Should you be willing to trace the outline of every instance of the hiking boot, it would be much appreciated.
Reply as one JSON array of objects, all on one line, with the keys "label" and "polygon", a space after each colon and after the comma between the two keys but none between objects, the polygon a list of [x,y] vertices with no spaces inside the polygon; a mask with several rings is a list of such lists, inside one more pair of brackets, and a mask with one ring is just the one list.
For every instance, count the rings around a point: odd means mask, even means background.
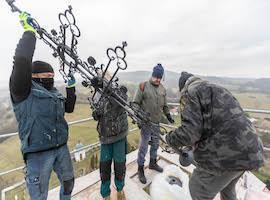
[{"label": "hiking boot", "polygon": [[126,198],[124,190],[123,190],[119,192],[117,192],[117,200],[126,200]]},{"label": "hiking boot", "polygon": [[110,196],[106,196],[108,197],[103,198],[103,200],[111,200]]},{"label": "hiking boot", "polygon": [[157,164],[157,160],[155,159],[150,159],[149,168],[150,169],[155,170],[159,172],[163,172],[163,168],[161,167]]},{"label": "hiking boot", "polygon": [[141,183],[146,184],[147,182],[146,178],[144,174],[144,166],[138,166],[138,176]]}]

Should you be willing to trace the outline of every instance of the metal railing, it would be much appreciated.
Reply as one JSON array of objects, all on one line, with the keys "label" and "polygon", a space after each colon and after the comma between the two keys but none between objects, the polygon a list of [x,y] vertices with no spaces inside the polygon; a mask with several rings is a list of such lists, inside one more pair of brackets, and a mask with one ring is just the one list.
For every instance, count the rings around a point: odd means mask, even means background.
[{"label": "metal railing", "polygon": [[[78,152],[80,152],[84,150],[86,151],[90,151],[100,146],[100,144],[101,143],[97,142],[82,147],[74,150],[69,153],[72,155],[73,155]],[[0,172],[0,176],[1,176],[17,171],[22,170],[26,167],[25,166],[21,166],[19,167],[2,172]],[[268,110],[247,109],[244,109],[245,112],[260,113],[266,114],[270,114],[270,111]],[[93,120],[92,116],[91,118],[87,118],[70,122],[68,124],[69,126],[86,122]],[[6,134],[0,136],[0,138],[9,137],[15,136],[18,135],[18,132],[14,133]],[[178,128],[175,126],[161,123],[163,124],[160,124],[168,128]],[[174,106],[179,106],[179,104],[177,103],[169,103],[169,105]],[[139,129],[137,128],[132,128],[134,129],[130,129],[129,132],[133,132]],[[264,147],[265,152],[266,151],[270,151],[270,148],[266,147]],[[6,188],[8,192],[11,188]],[[20,184],[24,184],[24,180],[23,182],[18,183]],[[1,191],[3,197],[3,190],[2,192]],[[5,190],[4,192],[4,197],[5,195]],[[13,188],[14,186],[11,187]]]},{"label": "metal railing", "polygon": [[[95,142],[97,143],[90,144],[74,150],[70,152],[71,155],[84,150],[87,151],[89,151],[96,148],[100,146],[100,144],[99,142]],[[5,200],[6,192],[7,192],[15,188],[24,184],[25,184],[25,182],[24,180],[22,181],[4,189],[1,192],[1,199],[4,200]],[[26,167],[25,166],[21,166],[16,168],[3,172],[0,173],[0,176],[8,174],[17,171],[22,170]],[[87,118],[85,119],[79,120],[68,123],[70,127],[71,124],[72,125],[82,123],[93,120],[93,118]],[[133,132],[139,129],[140,128],[132,128],[134,129],[130,129],[129,132]]]},{"label": "metal railing", "polygon": [[[83,119],[70,122],[68,122],[69,127],[71,125],[83,123],[88,121],[93,120],[93,117],[89,117],[91,118],[87,118]],[[16,133],[12,133],[4,134],[0,135],[0,139],[3,138],[10,137],[18,135],[18,132],[14,132]]]},{"label": "metal railing", "polygon": [[[83,150],[88,151],[89,151],[96,148],[100,146],[100,142],[95,142],[97,143],[93,143],[82,147],[74,150],[70,152],[71,155],[75,154],[75,153],[83,151]],[[19,167],[2,172],[0,172],[0,176],[1,176],[17,171],[22,170],[26,167],[25,166],[21,166]],[[70,125],[72,125],[82,123],[93,120],[93,118],[88,118],[80,120],[79,120],[68,123]],[[139,129],[140,128],[132,128],[134,129],[130,129],[129,132],[133,132]],[[172,126],[165,124],[163,124],[169,128],[172,128]]]},{"label": "metal railing", "polygon": [[268,114],[270,114],[270,110],[265,110],[251,109],[246,108],[242,110],[246,111],[244,112],[255,113]]},{"label": "metal railing", "polygon": [[[88,151],[95,148],[100,146],[100,144],[99,142],[95,142],[97,143],[90,144],[78,149],[76,149],[70,152],[71,156],[72,155],[83,150],[87,150]],[[68,124],[69,126],[86,122],[93,120],[93,117],[88,117],[90,118],[87,118],[70,122],[68,122]],[[270,114],[270,110],[266,110],[250,109],[244,109],[245,112],[257,113]],[[0,176],[2,176],[16,171],[24,169],[25,166],[21,166],[19,167],[2,172],[0,172]],[[18,132],[14,132],[16,133],[12,133],[0,135],[0,139],[2,138],[15,136],[18,135]],[[168,128],[178,128],[175,126],[171,125],[162,123],[162,125]],[[168,103],[168,105],[175,106],[179,106],[179,103]],[[270,148],[266,147],[264,147],[265,152],[266,151],[270,151]],[[138,128],[134,128],[134,129],[129,130],[129,132],[134,132],[132,131],[138,130]]]},{"label": "metal railing", "polygon": [[[253,113],[269,114],[270,114],[270,110],[262,109],[257,109],[247,108],[242,109],[246,112]],[[174,106],[178,106],[181,104],[177,103],[168,103],[168,105]]]},{"label": "metal railing", "polygon": [[[253,109],[245,108],[243,109],[245,112],[252,113],[269,114],[270,114],[270,110],[261,109],[263,110],[257,109]],[[67,124],[70,125],[77,124],[89,121],[93,119],[92,117],[88,118],[83,119],[70,122]],[[18,132],[14,132],[16,133],[1,134],[0,136],[0,140],[2,138],[10,137],[18,135]],[[173,106],[179,106],[179,103],[168,103],[168,105]]]}]

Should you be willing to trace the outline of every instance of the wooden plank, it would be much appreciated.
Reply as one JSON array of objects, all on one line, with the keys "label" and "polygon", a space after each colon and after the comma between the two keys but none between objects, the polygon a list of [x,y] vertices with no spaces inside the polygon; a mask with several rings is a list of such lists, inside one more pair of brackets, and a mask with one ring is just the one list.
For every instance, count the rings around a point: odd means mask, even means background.
[{"label": "wooden plank", "polygon": [[[126,196],[128,200],[134,199],[134,194],[136,194],[136,199],[150,199],[150,195],[146,193],[144,189],[146,189],[151,183],[154,177],[158,172],[148,169],[149,159],[149,153],[147,154],[145,164],[145,174],[148,180],[147,184],[143,184],[138,180],[137,173],[138,166],[137,165],[137,158],[138,150],[136,150],[127,155],[126,163],[127,167],[126,176],[126,187],[125,185]],[[102,199],[100,195],[100,178],[99,169],[87,175],[76,179],[74,188],[72,194],[72,199],[76,200],[93,199],[93,200],[98,199]],[[178,155],[174,154],[170,154],[163,152],[159,149],[158,152],[159,158],[158,163],[161,167],[165,167],[166,165],[173,164],[180,166],[179,164]],[[48,200],[55,200],[59,199],[59,193],[60,187],[58,187],[50,191],[49,190]],[[194,166],[185,168],[181,166],[181,168],[190,173],[194,170]],[[116,197],[116,193],[115,187],[111,187],[112,192],[112,196]],[[112,172],[112,186],[113,184],[114,176]]]}]

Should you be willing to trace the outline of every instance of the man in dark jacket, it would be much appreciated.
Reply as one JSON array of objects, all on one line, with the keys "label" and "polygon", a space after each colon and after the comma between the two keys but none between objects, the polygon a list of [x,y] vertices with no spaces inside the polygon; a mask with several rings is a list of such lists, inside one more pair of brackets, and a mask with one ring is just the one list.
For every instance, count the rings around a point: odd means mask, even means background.
[{"label": "man in dark jacket", "polygon": [[[111,168],[112,160],[114,161],[115,183],[117,191],[117,200],[125,200],[125,195],[123,190],[125,182],[126,162],[127,145],[128,123],[127,113],[124,108],[117,104],[112,98],[108,97],[105,101],[101,103],[100,110],[93,111],[93,118],[98,121],[97,128],[101,145],[100,158],[100,165],[101,187],[100,191],[103,198],[106,199],[110,199]],[[115,91],[124,99],[127,100],[127,89],[124,85]]]},{"label": "man in dark jacket", "polygon": [[76,99],[75,90],[75,80],[73,75],[69,81],[67,91],[67,98],[64,98],[54,86],[54,71],[50,64],[42,61],[36,61],[32,63],[32,58],[34,53],[36,41],[36,30],[28,24],[29,15],[26,13],[21,13],[20,19],[25,31],[16,49],[13,68],[10,80],[10,93],[16,118],[18,122],[19,135],[21,142],[21,149],[26,166],[26,182],[29,192],[31,200],[47,200],[49,181],[52,170],[55,171],[61,184],[60,200],[66,200],[71,199],[71,194],[74,183],[74,176],[71,158],[67,145],[68,135],[68,126],[64,116],[65,112],[73,112]]},{"label": "man in dark jacket", "polygon": [[197,167],[194,171],[190,180],[190,191],[191,195],[194,200],[209,200],[214,198],[219,191],[223,200],[236,200],[235,185],[243,173],[247,170],[257,169],[264,164],[263,146],[260,140],[256,134],[256,131],[250,120],[248,119],[236,98],[226,89],[215,84],[210,83],[188,73],[183,71],[179,80],[179,87],[181,94],[180,104],[181,116],[181,126],[177,129],[169,133],[165,138],[168,144],[173,147],[178,148],[184,146],[194,146],[194,158],[197,163]]}]

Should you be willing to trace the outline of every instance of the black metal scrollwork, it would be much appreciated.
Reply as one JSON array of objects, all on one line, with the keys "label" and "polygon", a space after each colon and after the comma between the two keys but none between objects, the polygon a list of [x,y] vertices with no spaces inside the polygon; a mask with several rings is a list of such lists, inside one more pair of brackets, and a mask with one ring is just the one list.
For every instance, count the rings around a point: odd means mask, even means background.
[{"label": "black metal scrollwork", "polygon": [[[96,60],[90,56],[87,60],[87,62],[79,58],[77,50],[78,39],[81,35],[80,29],[76,24],[76,20],[70,5],[68,9],[58,15],[58,18],[60,22],[60,32],[53,29],[50,33],[40,26],[34,18],[31,18],[29,22],[36,30],[38,34],[38,38],[42,40],[47,45],[52,49],[54,57],[59,59],[60,63],[60,67],[59,71],[65,81],[67,81],[70,73],[79,73],[83,79],[82,85],[91,89],[93,96],[88,98],[91,108],[98,111],[108,97],[112,99],[125,109],[128,114],[139,127],[150,124],[155,126],[158,125],[151,122],[149,115],[136,105],[123,99],[119,92],[120,88],[118,84],[118,79],[116,76],[119,70],[126,70],[127,66],[125,48],[127,45],[126,41],[122,43],[122,46],[118,46],[114,48],[108,48],[106,52],[109,60],[106,66],[102,63],[99,68],[96,65]],[[15,0],[6,0],[13,12],[17,12],[21,13],[20,9],[14,5]],[[166,146],[163,150],[169,153],[173,152],[176,153],[181,154],[181,149],[173,150]],[[165,132],[167,132],[165,128],[161,126],[160,128]],[[106,76],[110,70],[111,76]],[[96,86],[93,84],[95,79]]]},{"label": "black metal scrollwork", "polygon": [[[133,105],[123,99],[118,93],[119,89],[117,74],[120,70],[124,70],[127,68],[125,47],[127,46],[127,42],[123,42],[122,45],[114,48],[108,48],[106,53],[109,60],[106,66],[102,63],[99,68],[96,65],[96,60],[92,57],[88,57],[87,62],[80,59],[77,52],[78,39],[81,35],[80,30],[76,24],[76,19],[72,11],[72,7],[69,5],[68,9],[58,15],[58,18],[60,22],[60,31],[53,30],[49,33],[44,28],[40,27],[36,20],[32,19],[32,25],[36,30],[40,39],[53,50],[53,56],[60,59],[60,67],[59,71],[65,81],[67,81],[69,73],[79,73],[83,79],[83,86],[91,88],[94,96],[88,98],[93,109],[98,109],[100,104],[107,98],[113,98],[121,106],[127,110],[129,116],[133,118],[134,122],[143,123],[150,122],[150,120],[142,110],[135,109]],[[103,87],[92,87],[92,80],[97,77],[101,79]],[[14,5],[15,0],[6,0],[11,7],[13,12],[17,12],[21,13],[21,10]],[[105,76],[108,71],[113,75],[109,78]],[[98,101],[93,100],[96,94],[100,96]],[[111,72],[110,69],[114,67],[115,71]],[[67,41],[67,35],[69,35],[70,41]]]}]

